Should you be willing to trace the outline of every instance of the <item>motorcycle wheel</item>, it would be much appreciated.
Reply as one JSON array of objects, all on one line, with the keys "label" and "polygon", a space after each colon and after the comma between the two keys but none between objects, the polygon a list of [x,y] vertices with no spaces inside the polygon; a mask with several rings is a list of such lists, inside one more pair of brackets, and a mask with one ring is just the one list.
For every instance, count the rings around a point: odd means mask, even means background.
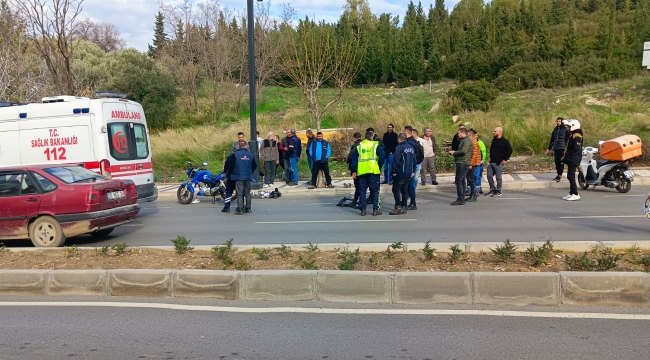
[{"label": "motorcycle wheel", "polygon": [[187,204],[191,203],[194,197],[194,193],[189,190],[188,185],[180,185],[177,191],[177,199],[180,204]]},{"label": "motorcycle wheel", "polygon": [[588,189],[588,188],[590,185],[586,183],[586,181],[583,174],[580,171],[578,174],[578,183],[580,187],[584,190]]},{"label": "motorcycle wheel", "polygon": [[615,187],[618,192],[622,193],[626,193],[630,191],[631,189],[631,181],[628,179],[621,179],[618,185]]}]

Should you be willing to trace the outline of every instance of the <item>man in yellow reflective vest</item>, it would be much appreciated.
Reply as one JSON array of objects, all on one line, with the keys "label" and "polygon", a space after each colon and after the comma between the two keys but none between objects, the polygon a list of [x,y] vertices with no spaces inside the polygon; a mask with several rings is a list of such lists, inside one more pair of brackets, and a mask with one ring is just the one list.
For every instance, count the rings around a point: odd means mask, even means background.
[{"label": "man in yellow reflective vest", "polygon": [[353,178],[359,180],[359,191],[360,195],[358,205],[358,207],[361,211],[361,216],[366,216],[366,208],[368,200],[365,195],[368,188],[370,190],[370,200],[373,206],[372,216],[382,215],[379,204],[380,176],[385,157],[385,150],[380,146],[378,141],[373,141],[373,131],[366,131],[365,138],[354,150],[352,156],[351,170]]}]

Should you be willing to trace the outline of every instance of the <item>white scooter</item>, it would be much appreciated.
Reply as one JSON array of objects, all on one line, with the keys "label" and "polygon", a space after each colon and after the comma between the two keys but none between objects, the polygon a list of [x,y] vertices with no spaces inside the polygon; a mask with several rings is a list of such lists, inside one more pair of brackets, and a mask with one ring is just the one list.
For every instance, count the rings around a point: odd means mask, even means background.
[{"label": "white scooter", "polygon": [[579,167],[578,182],[582,189],[586,189],[590,186],[596,186],[601,185],[614,188],[621,193],[626,193],[630,191],[634,175],[633,171],[629,169],[628,161],[616,161],[604,160],[596,162],[593,158],[595,154],[599,153],[599,149],[592,147],[587,147],[583,149],[581,162]]}]

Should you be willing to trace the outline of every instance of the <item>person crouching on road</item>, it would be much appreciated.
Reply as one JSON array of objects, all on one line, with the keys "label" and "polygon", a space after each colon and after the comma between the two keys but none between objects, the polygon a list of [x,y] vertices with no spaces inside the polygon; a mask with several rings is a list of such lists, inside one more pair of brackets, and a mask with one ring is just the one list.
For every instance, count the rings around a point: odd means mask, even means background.
[{"label": "person crouching on road", "polygon": [[393,211],[389,212],[389,215],[398,215],[407,213],[407,202],[409,197],[408,193],[410,181],[414,178],[416,165],[414,148],[407,142],[407,137],[405,133],[398,134],[398,145],[396,148],[392,165],[391,163],[393,185],[392,190],[395,201],[395,207]]},{"label": "person crouching on road", "polygon": [[361,211],[361,216],[366,216],[367,197],[365,196],[367,189],[370,189],[370,199],[373,204],[373,216],[381,215],[381,211],[379,208],[380,175],[385,156],[385,152],[378,142],[373,140],[373,131],[367,131],[365,135],[365,139],[358,145],[352,157],[352,174],[353,178],[359,178],[359,208]]},{"label": "person crouching on road", "polygon": [[253,171],[257,168],[257,164],[253,155],[249,150],[246,142],[239,142],[239,149],[234,154],[234,163],[229,171],[232,180],[236,181],[237,203],[236,215],[240,215],[251,212],[251,197],[250,188]]},{"label": "person crouching on road", "polygon": [[322,170],[324,174],[326,182],[326,186],[329,188],[334,188],[330,174],[328,161],[331,156],[331,147],[328,141],[323,139],[323,133],[318,131],[315,139],[311,141],[309,148],[307,150],[308,156],[312,163],[311,172],[311,181],[308,189],[315,189],[318,173]]},{"label": "person crouching on road", "polygon": [[[348,165],[348,169],[352,174],[352,160],[355,153],[355,150],[362,140],[360,132],[355,132],[353,135],[354,142],[351,148],[346,161]],[[357,208],[358,201],[359,197],[359,178],[353,178],[354,188],[355,188],[353,200],[349,207]]]},{"label": "person crouching on road", "polygon": [[454,151],[454,150],[449,151],[450,155],[454,156],[456,165],[455,183],[457,191],[457,200],[451,203],[453,206],[465,204],[465,199],[466,185],[464,185],[468,172],[470,164],[470,160],[472,156],[473,148],[471,140],[467,136],[467,131],[464,127],[458,130],[459,145],[458,150]]}]

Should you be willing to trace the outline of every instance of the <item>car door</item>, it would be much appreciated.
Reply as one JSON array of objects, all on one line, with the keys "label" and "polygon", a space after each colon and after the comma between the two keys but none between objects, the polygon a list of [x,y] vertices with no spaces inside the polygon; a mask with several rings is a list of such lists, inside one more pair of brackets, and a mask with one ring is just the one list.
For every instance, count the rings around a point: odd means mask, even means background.
[{"label": "car door", "polygon": [[28,219],[37,214],[42,196],[39,188],[35,183],[31,176],[25,171],[2,171],[0,174],[0,238],[13,239],[26,238],[28,234],[27,227]]}]

